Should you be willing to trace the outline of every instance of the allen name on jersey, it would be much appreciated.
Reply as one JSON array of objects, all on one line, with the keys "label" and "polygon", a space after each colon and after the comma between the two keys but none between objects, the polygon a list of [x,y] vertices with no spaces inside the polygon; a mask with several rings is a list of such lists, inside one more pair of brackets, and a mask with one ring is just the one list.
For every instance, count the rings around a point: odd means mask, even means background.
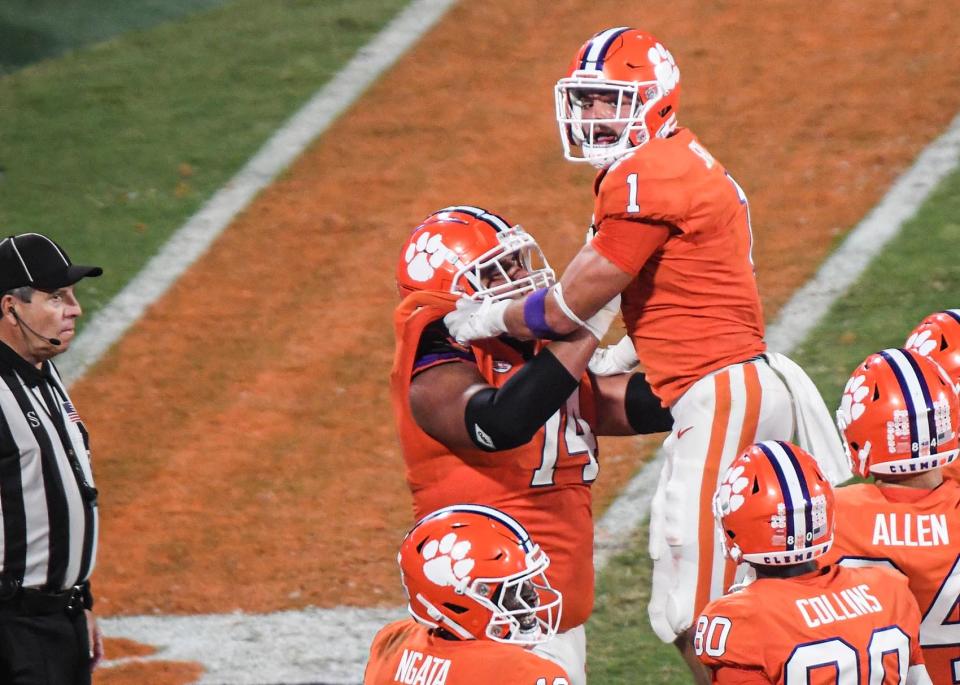
[{"label": "allen name on jersey", "polygon": [[916,547],[926,547],[945,546],[950,544],[949,530],[945,514],[921,514],[883,512],[876,513],[872,539],[872,545]]}]

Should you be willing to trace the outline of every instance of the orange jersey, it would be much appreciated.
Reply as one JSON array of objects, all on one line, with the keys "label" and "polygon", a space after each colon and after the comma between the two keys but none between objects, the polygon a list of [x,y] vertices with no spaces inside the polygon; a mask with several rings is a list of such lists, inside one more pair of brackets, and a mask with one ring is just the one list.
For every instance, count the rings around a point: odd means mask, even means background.
[{"label": "orange jersey", "polygon": [[943,477],[960,483],[960,460],[956,460],[942,468]]},{"label": "orange jersey", "polygon": [[945,481],[939,487],[929,490],[861,484],[835,489],[837,527],[833,546],[826,560],[851,565],[869,563],[889,564],[904,574],[924,616],[920,629],[920,638],[928,671],[934,683],[952,685],[960,680],[960,613],[956,604],[960,598],[960,483]]},{"label": "orange jersey", "polygon": [[[565,407],[553,415],[529,443],[514,449],[491,453],[478,449],[462,450],[458,455],[420,429],[412,416],[409,403],[409,389],[418,343],[425,328],[454,308],[456,297],[420,292],[408,296],[395,311],[396,352],[391,377],[393,409],[417,518],[443,506],[465,503],[483,504],[497,508],[520,521],[552,561],[547,574],[552,585],[564,595],[561,631],[584,623],[592,610],[594,592],[592,503],[590,485],[598,473],[596,441],[591,428],[595,411],[590,381],[585,374],[579,392],[572,394]],[[480,375],[493,386],[500,387],[524,364],[523,355],[516,348],[497,339],[474,341],[471,349]]]},{"label": "orange jersey", "polygon": [[[751,259],[752,240],[747,202],[742,190],[720,164],[699,143],[689,130],[682,129],[667,139],[653,139],[600,174],[596,182],[594,220],[597,231],[592,244],[597,251],[621,269],[637,276],[623,293],[622,308],[625,322],[652,388],[668,407],[693,383],[710,372],[765,352],[762,312]],[[636,244],[647,223],[670,225],[671,236],[648,260]]]},{"label": "orange jersey", "polygon": [[[760,578],[743,589],[709,603],[695,625],[694,647],[699,659],[714,672],[714,683],[763,682],[786,685],[834,685],[838,683],[904,683],[897,671],[923,662],[917,639],[920,612],[903,576],[887,569],[832,567],[790,579]],[[886,675],[882,680],[871,675],[871,662],[883,664]]]},{"label": "orange jersey", "polygon": [[407,619],[392,623],[380,630],[373,642],[363,681],[364,685],[394,685],[398,683],[430,685],[487,685],[491,683],[507,683],[518,685],[569,685],[567,675],[561,666],[519,646],[503,644],[485,640],[451,641],[432,636],[425,627]]}]

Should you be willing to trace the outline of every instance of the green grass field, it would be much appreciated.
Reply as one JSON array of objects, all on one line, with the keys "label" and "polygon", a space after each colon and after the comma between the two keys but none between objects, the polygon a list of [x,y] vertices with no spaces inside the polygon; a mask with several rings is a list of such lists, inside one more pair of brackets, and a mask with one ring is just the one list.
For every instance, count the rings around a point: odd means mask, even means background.
[{"label": "green grass field", "polygon": [[61,242],[79,262],[110,265],[103,277],[83,285],[83,301],[89,314],[102,306],[135,274],[166,239],[245,163],[270,135],[351,58],[407,2],[403,0],[338,0],[265,3],[255,0],[240,0],[144,31],[137,31],[0,77],[0,226],[6,234],[34,230],[45,232]]},{"label": "green grass field", "polygon": [[194,13],[225,4],[228,0],[69,0],[6,0],[0,6],[0,73],[11,71],[31,63],[102,41],[132,30],[144,29]]},{"label": "green grass field", "polygon": [[[855,366],[869,354],[882,348],[901,346],[912,329],[926,314],[960,305],[960,171],[956,171],[943,182],[918,213],[877,258],[845,297],[841,298],[792,357],[806,369],[815,380],[831,410],[838,406],[843,386]],[[595,612],[588,625],[590,685],[679,685],[692,682],[674,648],[659,641],[650,629],[646,614],[650,577],[650,561],[646,552],[646,533],[637,533],[628,551],[611,562],[598,578],[598,597]]]}]

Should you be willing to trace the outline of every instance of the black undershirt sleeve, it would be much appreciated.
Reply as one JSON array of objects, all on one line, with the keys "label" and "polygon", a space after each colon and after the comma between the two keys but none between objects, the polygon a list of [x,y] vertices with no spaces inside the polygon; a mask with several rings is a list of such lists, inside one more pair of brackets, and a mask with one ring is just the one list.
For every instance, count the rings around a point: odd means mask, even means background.
[{"label": "black undershirt sleeve", "polygon": [[483,451],[493,452],[515,448],[529,442],[552,415],[559,410],[579,385],[579,380],[573,377],[548,349],[544,349],[528,361],[500,389],[489,387],[476,392],[468,401],[465,413],[466,428],[474,444]]},{"label": "black undershirt sleeve", "polygon": [[669,410],[662,407],[659,399],[653,392],[643,373],[635,373],[628,382],[625,394],[625,408],[626,416],[631,427],[639,434],[647,434],[664,432],[672,430],[673,424],[673,418]]}]

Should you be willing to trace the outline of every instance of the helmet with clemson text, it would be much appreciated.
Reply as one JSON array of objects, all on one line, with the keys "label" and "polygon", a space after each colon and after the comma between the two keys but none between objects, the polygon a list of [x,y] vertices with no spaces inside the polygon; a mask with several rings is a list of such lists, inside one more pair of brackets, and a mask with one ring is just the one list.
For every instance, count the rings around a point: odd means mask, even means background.
[{"label": "helmet with clemson text", "polygon": [[946,465],[956,458],[958,451],[958,397],[953,382],[939,365],[915,351],[907,349],[886,349],[869,356],[854,370],[846,384],[837,414],[837,421],[853,471],[863,477],[873,474],[907,474],[923,472]]},{"label": "helmet with clemson text", "polygon": [[[578,50],[565,76],[555,86],[556,115],[566,160],[587,161],[599,168],[605,168],[624,155],[640,147],[654,137],[666,137],[676,130],[680,91],[680,72],[672,55],[657,38],[643,31],[625,27],[617,27],[598,32]],[[580,155],[574,154],[574,148],[580,148]]]},{"label": "helmet with clemson text", "polygon": [[928,356],[943,367],[960,392],[960,309],[948,309],[928,315],[912,332],[905,343],[905,348],[917,351],[924,356]]},{"label": "helmet with clemson text", "polygon": [[523,645],[539,644],[553,638],[559,626],[562,604],[561,593],[550,586],[544,573],[550,560],[516,520],[494,508],[480,505],[454,505],[437,510],[421,519],[406,536],[397,555],[411,616],[419,623],[443,630],[459,640],[476,639]]},{"label": "helmet with clemson text", "polygon": [[429,215],[412,233],[401,250],[396,272],[398,290],[402,298],[415,291],[435,291],[466,294],[475,299],[489,298],[496,300],[511,298],[550,286],[555,282],[555,275],[535,239],[519,225],[511,225],[500,216],[477,207],[462,205],[444,208]]},{"label": "helmet with clemson text", "polygon": [[735,460],[724,475],[713,499],[714,516],[721,531],[726,556],[737,563],[744,561],[760,565],[789,565],[807,562],[826,553],[832,544],[834,532],[834,495],[830,485],[809,453],[790,443],[779,441],[764,441],[752,445]]}]

